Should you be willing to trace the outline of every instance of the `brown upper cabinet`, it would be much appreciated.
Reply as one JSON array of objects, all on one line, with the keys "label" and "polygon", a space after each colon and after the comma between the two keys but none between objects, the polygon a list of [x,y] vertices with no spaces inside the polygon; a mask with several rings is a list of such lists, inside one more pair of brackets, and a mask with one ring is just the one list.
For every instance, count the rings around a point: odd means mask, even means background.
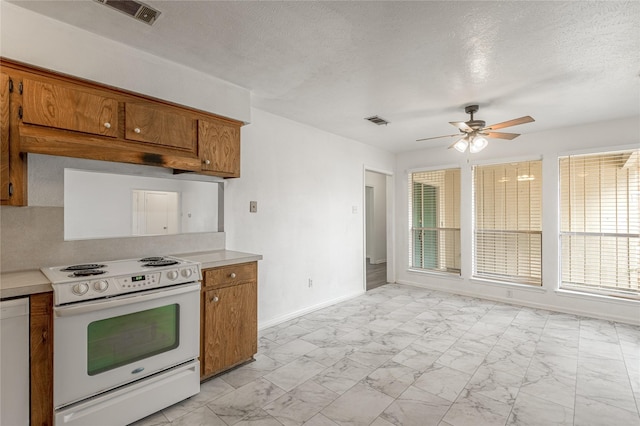
[{"label": "brown upper cabinet", "polygon": [[149,165],[171,168],[178,172],[192,172],[228,178],[240,176],[240,129],[242,122],[161,100],[5,59],[0,57],[1,74],[0,79],[0,134],[1,142],[0,199],[2,204],[26,205],[27,197],[26,175],[27,169],[27,153],[32,153]]},{"label": "brown upper cabinet", "polygon": [[196,153],[196,133],[194,117],[171,109],[147,103],[125,103],[125,138],[129,140],[156,144],[193,153]]},{"label": "brown upper cabinet", "polygon": [[202,162],[202,170],[227,177],[240,177],[240,132],[239,127],[230,125],[220,121],[202,120],[198,120],[198,142],[200,158]]}]

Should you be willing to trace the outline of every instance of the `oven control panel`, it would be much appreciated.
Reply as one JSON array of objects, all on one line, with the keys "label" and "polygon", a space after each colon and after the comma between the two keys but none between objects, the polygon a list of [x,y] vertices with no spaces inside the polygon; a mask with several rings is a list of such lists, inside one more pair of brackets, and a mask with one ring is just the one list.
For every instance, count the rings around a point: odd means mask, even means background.
[{"label": "oven control panel", "polygon": [[58,305],[115,296],[128,293],[148,290],[201,280],[201,272],[198,264],[189,264],[171,267],[161,270],[151,270],[129,275],[117,276],[98,276],[66,283],[58,283],[54,285],[55,304]]}]

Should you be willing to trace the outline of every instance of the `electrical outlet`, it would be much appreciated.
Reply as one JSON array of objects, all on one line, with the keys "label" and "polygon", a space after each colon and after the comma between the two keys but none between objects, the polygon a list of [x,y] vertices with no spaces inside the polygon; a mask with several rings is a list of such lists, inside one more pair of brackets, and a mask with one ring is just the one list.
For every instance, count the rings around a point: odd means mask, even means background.
[{"label": "electrical outlet", "polygon": [[250,201],[250,210],[248,210],[252,213],[257,213],[257,201]]},{"label": "electrical outlet", "polygon": [[313,280],[309,278],[308,281],[308,287],[311,288],[313,287]]},{"label": "electrical outlet", "polygon": [[513,296],[512,290],[507,290],[506,293],[507,298],[512,298]]}]

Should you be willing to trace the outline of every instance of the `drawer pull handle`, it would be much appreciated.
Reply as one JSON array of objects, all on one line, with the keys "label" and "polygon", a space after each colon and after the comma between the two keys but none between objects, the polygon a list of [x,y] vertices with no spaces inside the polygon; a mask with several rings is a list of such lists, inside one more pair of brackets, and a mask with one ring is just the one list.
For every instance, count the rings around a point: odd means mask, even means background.
[{"label": "drawer pull handle", "polygon": [[233,272],[229,275],[230,277],[230,278],[234,279],[236,278],[236,274],[237,273]]},{"label": "drawer pull handle", "polygon": [[105,122],[104,125],[105,128],[109,129],[111,128],[111,124],[109,122]]},{"label": "drawer pull handle", "polygon": [[142,133],[141,132],[141,129],[136,127],[135,129],[134,127],[134,132],[138,134]]},{"label": "drawer pull handle", "polygon": [[203,163],[206,165],[210,165],[211,163],[211,161],[207,159],[203,160]]},{"label": "drawer pull handle", "polygon": [[210,300],[210,302],[214,303],[219,301],[219,297],[217,296],[213,296]]}]

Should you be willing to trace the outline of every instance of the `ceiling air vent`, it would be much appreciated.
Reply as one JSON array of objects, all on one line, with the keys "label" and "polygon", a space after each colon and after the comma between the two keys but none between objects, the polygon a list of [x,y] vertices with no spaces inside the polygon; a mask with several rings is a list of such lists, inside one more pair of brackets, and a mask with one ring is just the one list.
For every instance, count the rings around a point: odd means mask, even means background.
[{"label": "ceiling air vent", "polygon": [[373,116],[365,118],[365,119],[377,125],[386,125],[390,123],[386,120],[378,116]]},{"label": "ceiling air vent", "polygon": [[117,10],[142,22],[152,25],[159,16],[161,12],[147,5],[137,1],[129,0],[93,0],[99,3],[103,4]]}]

